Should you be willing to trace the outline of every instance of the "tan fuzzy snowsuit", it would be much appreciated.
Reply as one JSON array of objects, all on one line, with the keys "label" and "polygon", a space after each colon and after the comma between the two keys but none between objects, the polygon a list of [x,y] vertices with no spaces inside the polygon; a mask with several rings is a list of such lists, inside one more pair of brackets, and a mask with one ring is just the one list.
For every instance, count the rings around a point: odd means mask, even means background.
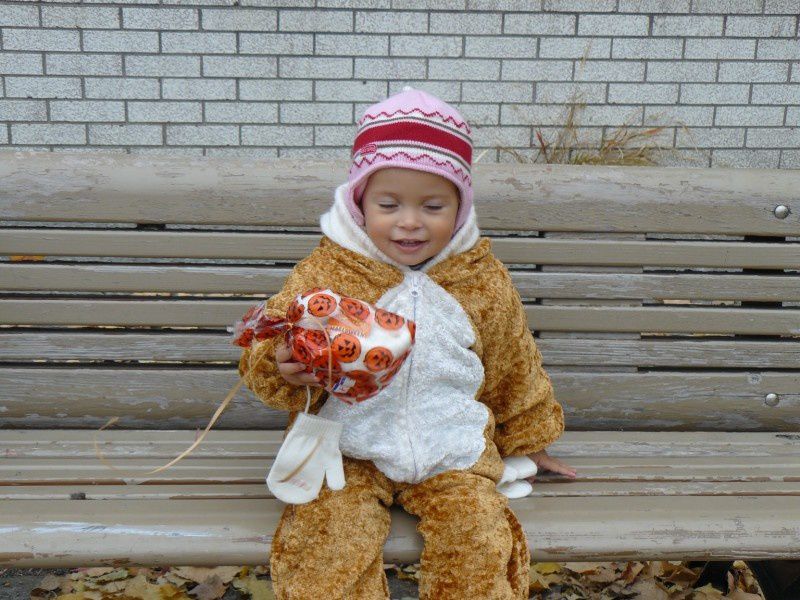
[{"label": "tan fuzzy snowsuit", "polygon": [[[496,485],[504,471],[502,457],[537,452],[558,438],[564,430],[564,417],[530,330],[522,302],[505,266],[492,254],[490,238],[482,237],[471,249],[451,256],[428,269],[427,275],[457,300],[471,321],[475,334],[474,350],[484,367],[484,379],[475,399],[489,407],[489,419],[484,431],[485,449],[471,468],[445,471],[416,483],[391,481],[373,462],[344,456],[345,488],[334,492],[324,485],[318,498],[306,504],[286,505],[272,543],[270,563],[275,592],[278,599],[389,599],[389,593],[381,553],[390,528],[389,506],[395,502],[421,519],[418,528],[424,540],[420,573],[420,598],[433,600],[454,599],[528,599],[529,550],[523,530]],[[329,287],[339,293],[373,303],[404,279],[398,268],[349,249],[323,236],[318,247],[294,268],[281,291],[268,300],[268,314],[282,317],[296,295],[314,287]],[[276,370],[274,337],[244,351],[238,368],[248,386],[269,407],[290,411],[289,428],[306,403],[306,388],[288,384]],[[317,413],[328,395],[323,388],[313,388],[311,413]],[[266,352],[267,357],[254,372],[248,368]]]}]

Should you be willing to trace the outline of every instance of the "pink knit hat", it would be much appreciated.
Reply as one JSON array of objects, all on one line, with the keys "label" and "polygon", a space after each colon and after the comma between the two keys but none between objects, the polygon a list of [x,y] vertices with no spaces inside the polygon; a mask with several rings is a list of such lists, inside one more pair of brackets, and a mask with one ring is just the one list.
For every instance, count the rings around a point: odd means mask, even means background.
[{"label": "pink knit hat", "polygon": [[438,98],[424,91],[405,86],[402,91],[368,107],[363,117],[357,122],[358,128],[353,147],[346,202],[350,213],[361,227],[366,223],[360,205],[369,175],[380,168],[397,167],[421,170],[445,177],[456,185],[460,193],[460,202],[454,232],[458,231],[467,219],[473,200],[471,173],[472,151],[471,127],[456,109]]}]

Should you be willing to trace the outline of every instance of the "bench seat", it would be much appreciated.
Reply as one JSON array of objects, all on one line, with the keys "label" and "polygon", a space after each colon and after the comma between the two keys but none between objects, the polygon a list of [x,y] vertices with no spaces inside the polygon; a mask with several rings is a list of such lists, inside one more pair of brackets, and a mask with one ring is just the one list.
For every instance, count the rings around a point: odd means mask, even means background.
[{"label": "bench seat", "polygon": [[[195,440],[194,430],[69,430],[0,430],[0,566],[45,567],[141,564],[175,565],[264,564],[283,504],[271,496],[263,480],[281,443],[282,431],[212,430],[193,454],[165,471],[144,478],[139,474],[167,462]],[[567,431],[548,450],[578,469],[577,480],[546,473],[537,478],[532,498],[509,501],[526,529],[534,560],[702,560],[792,558],[800,555],[800,435],[783,432],[705,432]],[[384,551],[386,562],[417,562],[422,542],[415,528],[417,518],[394,506],[392,530]],[[96,458],[93,446],[95,436],[106,459],[123,472],[111,470]]]}]

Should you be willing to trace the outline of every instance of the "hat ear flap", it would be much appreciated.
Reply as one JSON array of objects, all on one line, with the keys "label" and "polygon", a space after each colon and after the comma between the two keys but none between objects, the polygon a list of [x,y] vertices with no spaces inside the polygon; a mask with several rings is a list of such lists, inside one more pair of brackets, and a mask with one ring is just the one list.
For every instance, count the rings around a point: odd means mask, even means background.
[{"label": "hat ear flap", "polygon": [[363,199],[363,195],[366,188],[366,181],[362,181],[362,182],[358,184],[354,190],[354,200],[357,206],[361,207],[361,204]]}]

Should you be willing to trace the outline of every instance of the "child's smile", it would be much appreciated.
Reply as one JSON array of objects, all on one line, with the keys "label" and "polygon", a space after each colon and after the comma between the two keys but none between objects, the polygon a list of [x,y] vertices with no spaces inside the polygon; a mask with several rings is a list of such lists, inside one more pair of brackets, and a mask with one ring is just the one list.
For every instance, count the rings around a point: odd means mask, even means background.
[{"label": "child's smile", "polygon": [[419,264],[438,254],[449,242],[454,231],[460,198],[458,189],[450,180],[432,173],[408,168],[386,167],[373,172],[369,178],[363,194],[361,205],[364,214],[367,233],[379,249],[398,263],[411,266]]}]

